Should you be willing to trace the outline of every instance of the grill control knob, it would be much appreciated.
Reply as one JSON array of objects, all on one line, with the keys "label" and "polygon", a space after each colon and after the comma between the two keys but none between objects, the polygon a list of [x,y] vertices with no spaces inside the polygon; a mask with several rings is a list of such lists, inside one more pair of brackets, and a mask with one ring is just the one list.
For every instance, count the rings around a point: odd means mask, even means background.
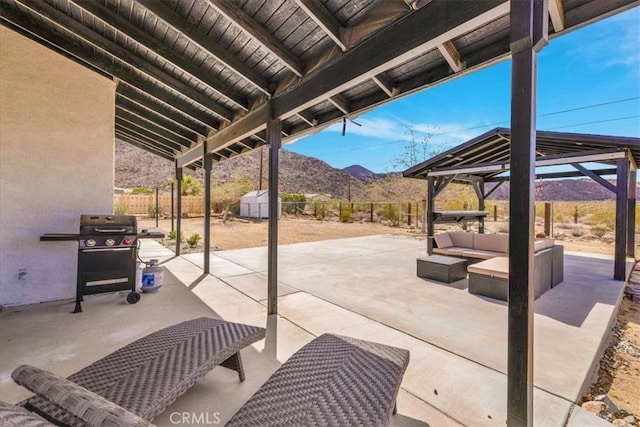
[{"label": "grill control knob", "polygon": [[86,246],[87,246],[91,247],[96,245],[96,241],[93,239],[87,239],[85,242]]},{"label": "grill control knob", "polygon": [[107,246],[111,246],[115,245],[115,240],[113,239],[106,239],[105,241],[105,245]]},{"label": "grill control knob", "polygon": [[130,246],[133,242],[133,241],[130,237],[126,237],[124,238],[122,243],[125,245]]}]

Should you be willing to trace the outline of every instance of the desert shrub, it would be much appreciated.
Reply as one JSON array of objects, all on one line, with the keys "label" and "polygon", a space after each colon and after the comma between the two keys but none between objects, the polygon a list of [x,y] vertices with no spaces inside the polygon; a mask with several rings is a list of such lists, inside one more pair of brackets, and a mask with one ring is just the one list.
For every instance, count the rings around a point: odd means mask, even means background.
[{"label": "desert shrub", "polygon": [[150,204],[148,207],[148,214],[150,218],[156,218],[156,216],[162,216],[163,213],[161,207],[159,206],[156,208],[155,204]]},{"label": "desert shrub", "polygon": [[571,232],[571,236],[576,237],[581,237],[585,235],[586,233],[585,227],[584,227],[581,225],[574,225],[571,229],[570,234]]},{"label": "desert shrub", "polygon": [[345,223],[352,222],[352,220],[353,214],[351,209],[346,207],[342,209],[340,213],[340,221]]},{"label": "desert shrub", "polygon": [[282,211],[291,214],[295,214],[296,212],[303,211],[306,205],[306,197],[304,194],[292,193],[281,193],[282,207]]},{"label": "desert shrub", "polygon": [[593,235],[598,238],[602,238],[606,233],[612,229],[611,227],[606,224],[598,224],[590,226],[590,230]]},{"label": "desert shrub", "polygon": [[154,192],[154,190],[148,188],[142,187],[135,187],[132,189],[132,193],[135,194],[153,194]]},{"label": "desert shrub", "polygon": [[114,207],[114,214],[117,215],[126,215],[128,212],[128,206],[123,204],[119,204],[115,206]]},{"label": "desert shrub", "polygon": [[197,233],[195,233],[191,235],[186,241],[190,248],[195,248],[198,244],[201,239],[201,236]]},{"label": "desert shrub", "polygon": [[399,210],[397,205],[393,204],[387,204],[382,207],[381,217],[385,220],[390,221],[396,224],[399,222]]}]

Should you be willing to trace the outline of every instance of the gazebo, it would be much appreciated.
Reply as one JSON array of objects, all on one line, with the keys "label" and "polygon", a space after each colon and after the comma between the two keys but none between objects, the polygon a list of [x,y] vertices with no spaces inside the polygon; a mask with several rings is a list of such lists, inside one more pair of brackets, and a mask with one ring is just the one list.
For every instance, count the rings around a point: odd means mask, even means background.
[{"label": "gazebo", "polygon": [[[536,179],[579,177],[589,177],[611,191],[616,195],[616,210],[614,280],[626,280],[625,264],[626,256],[634,257],[637,165],[640,161],[640,138],[543,131],[536,131],[535,167],[570,165],[572,170],[536,173]],[[518,166],[511,163],[511,130],[506,128],[496,128],[436,156],[405,171],[405,177],[427,180],[427,225],[428,253],[432,254],[433,244],[434,222],[441,218],[476,218],[479,223],[479,231],[484,232],[485,199],[504,183],[510,180],[510,170]],[[479,212],[442,212],[434,210],[434,198],[451,182],[466,184],[472,186],[478,198]],[[607,180],[602,176],[616,176],[616,185]],[[493,184],[488,188],[484,188],[487,183]]]}]

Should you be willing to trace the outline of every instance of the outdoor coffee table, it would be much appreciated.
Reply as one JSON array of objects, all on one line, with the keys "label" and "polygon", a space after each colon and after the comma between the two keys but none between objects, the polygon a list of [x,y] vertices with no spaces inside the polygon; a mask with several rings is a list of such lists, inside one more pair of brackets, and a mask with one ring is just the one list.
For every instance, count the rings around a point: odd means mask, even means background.
[{"label": "outdoor coffee table", "polygon": [[450,283],[467,278],[467,259],[438,255],[431,255],[424,257],[417,258],[417,276],[442,282]]}]

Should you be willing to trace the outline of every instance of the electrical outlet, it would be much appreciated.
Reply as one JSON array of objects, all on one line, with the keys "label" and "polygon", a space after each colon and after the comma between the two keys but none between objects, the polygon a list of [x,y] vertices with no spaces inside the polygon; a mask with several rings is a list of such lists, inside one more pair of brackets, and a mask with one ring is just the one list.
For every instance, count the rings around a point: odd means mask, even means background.
[{"label": "electrical outlet", "polygon": [[25,281],[27,278],[27,269],[25,268],[19,268],[18,270],[18,274],[17,276],[18,280],[23,281]]}]

